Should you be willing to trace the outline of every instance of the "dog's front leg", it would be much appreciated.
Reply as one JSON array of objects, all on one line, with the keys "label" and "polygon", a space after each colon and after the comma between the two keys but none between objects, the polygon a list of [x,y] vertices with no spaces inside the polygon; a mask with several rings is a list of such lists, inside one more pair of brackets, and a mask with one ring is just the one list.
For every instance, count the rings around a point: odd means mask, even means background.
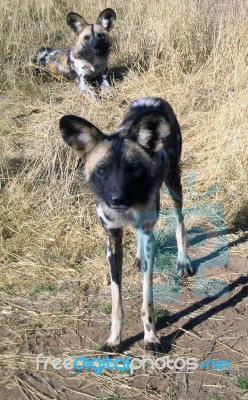
[{"label": "dog's front leg", "polygon": [[96,94],[95,93],[89,86],[85,78],[85,76],[83,72],[79,72],[81,73],[76,77],[75,81],[78,86],[81,92],[82,91],[83,91],[89,94],[94,98],[96,98]]},{"label": "dog's front leg", "polygon": [[84,67],[79,59],[74,59],[73,62],[73,68],[75,71],[76,75],[75,82],[81,91],[87,92],[88,93],[95,98],[96,96],[94,92],[89,86],[85,78],[88,73],[89,73],[89,69]]},{"label": "dog's front leg", "polygon": [[111,283],[112,305],[111,328],[111,333],[109,339],[105,343],[102,348],[103,351],[108,351],[119,350],[119,346],[121,342],[121,334],[124,316],[122,304],[121,286],[122,274],[122,261],[123,257],[122,244],[122,229],[111,229],[106,231],[108,235],[107,244],[107,256],[110,269],[111,273]]},{"label": "dog's front leg", "polygon": [[144,327],[144,336],[145,348],[151,352],[162,352],[162,347],[160,341],[157,336],[155,325],[155,320],[153,300],[153,270],[155,254],[155,241],[154,236],[152,230],[148,230],[138,229],[138,239],[139,251],[141,259],[141,270],[143,273],[143,289],[142,318],[143,323]]},{"label": "dog's front leg", "polygon": [[111,87],[109,82],[107,78],[107,74],[105,73],[106,74],[102,74],[102,76],[101,89],[105,92],[107,92],[111,90]]}]

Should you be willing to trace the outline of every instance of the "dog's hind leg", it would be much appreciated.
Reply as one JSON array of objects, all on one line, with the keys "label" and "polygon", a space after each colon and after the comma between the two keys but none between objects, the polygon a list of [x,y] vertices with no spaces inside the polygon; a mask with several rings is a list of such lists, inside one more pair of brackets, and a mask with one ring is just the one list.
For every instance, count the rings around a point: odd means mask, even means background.
[{"label": "dog's hind leg", "polygon": [[111,328],[111,332],[110,336],[107,340],[102,347],[102,351],[108,351],[119,350],[119,346],[121,342],[121,335],[123,323],[124,315],[122,303],[121,285],[122,275],[122,261],[123,257],[122,244],[122,237],[123,233],[122,229],[110,229],[106,231],[108,235],[107,246],[107,256],[110,269],[111,273],[111,283],[112,305]]},{"label": "dog's hind leg", "polygon": [[176,236],[178,251],[177,270],[179,277],[186,277],[194,274],[194,271],[191,265],[190,259],[187,253],[186,236],[185,231],[184,218],[182,210],[183,204],[183,198],[181,181],[180,174],[180,170],[178,165],[175,161],[175,164],[171,164],[166,178],[165,183],[167,187],[172,198],[174,208],[175,212],[176,222]]},{"label": "dog's hind leg", "polygon": [[144,327],[144,336],[145,348],[152,353],[157,352],[162,352],[162,347],[160,341],[157,336],[155,325],[155,320],[153,300],[153,271],[155,252],[155,241],[154,236],[152,230],[146,230],[138,228],[137,230],[139,246],[140,257],[141,263],[141,270],[143,274],[143,300],[141,314]]}]

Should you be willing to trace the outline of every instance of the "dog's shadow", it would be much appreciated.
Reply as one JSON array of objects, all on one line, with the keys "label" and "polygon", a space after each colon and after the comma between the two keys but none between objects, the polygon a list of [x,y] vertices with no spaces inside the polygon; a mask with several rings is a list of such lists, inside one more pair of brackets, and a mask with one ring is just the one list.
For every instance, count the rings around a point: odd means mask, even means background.
[{"label": "dog's shadow", "polygon": [[[198,325],[212,317],[219,312],[235,305],[240,302],[248,296],[248,277],[240,277],[231,284],[229,285],[228,289],[230,293],[237,287],[243,286],[240,291],[226,301],[219,304],[207,311],[196,317],[192,318],[179,329],[168,335],[164,335],[160,337],[163,350],[163,353],[168,353],[172,348],[172,344],[188,331],[193,329]],[[218,298],[227,292],[224,288],[214,297],[207,297],[195,303],[181,311],[170,316],[167,316],[160,318],[156,325],[157,332],[168,327],[187,315],[200,309],[205,306],[210,304]],[[139,333],[123,341],[121,347],[121,352],[128,350],[137,342],[143,340],[143,332],[139,332]]]},{"label": "dog's shadow", "polygon": [[[170,326],[182,318],[195,312],[205,306],[210,304],[220,297],[228,293],[231,294],[235,288],[242,286],[238,293],[231,297],[227,300],[213,307],[200,315],[192,318],[179,329],[167,335],[164,335],[160,338],[164,354],[171,350],[173,342],[181,337],[186,331],[191,330],[198,325],[212,317],[219,312],[235,305],[248,296],[248,276],[239,277],[239,278],[229,285],[217,286],[219,290],[212,293],[184,309],[172,315],[168,315],[160,317],[156,324],[156,328],[157,332]],[[243,237],[228,243],[219,241],[220,246],[215,248],[211,253],[206,256],[193,260],[193,265],[195,273],[200,270],[202,265],[209,267],[209,263],[212,259],[216,266],[215,260],[222,256],[223,252],[227,254],[228,247],[232,247],[247,240],[248,236],[246,233]],[[221,231],[207,233],[201,232],[195,233],[193,231],[188,244],[193,246],[205,241],[208,238],[226,236],[227,233],[231,233],[231,231]],[[175,260],[175,254],[176,244],[171,236],[160,245],[159,252],[162,253],[166,250],[166,254],[172,257],[171,263],[166,264],[170,268],[164,270],[173,276],[170,267]],[[121,347],[122,351],[128,350],[137,342],[143,340],[144,332],[139,332],[138,334],[123,341]],[[172,290],[169,294],[165,292],[165,299],[162,301],[171,301]],[[175,292],[180,293],[181,282],[178,278],[177,285]],[[158,262],[157,267],[155,263],[155,271],[159,273],[160,263]],[[170,261],[168,257],[167,261]]]},{"label": "dog's shadow", "polygon": [[120,67],[115,67],[109,68],[107,75],[107,78],[110,83],[110,84],[114,81],[123,81],[124,79],[127,75],[130,69],[130,66],[118,66]]},{"label": "dog's shadow", "polygon": [[[108,69],[106,76],[107,80],[110,85],[110,86],[114,86],[114,83],[123,81],[124,79],[127,75],[130,69],[130,67],[128,66],[119,66],[117,67],[113,67]],[[100,88],[102,82],[102,78],[101,76],[97,76],[97,77],[87,80],[90,85],[96,88]]]}]

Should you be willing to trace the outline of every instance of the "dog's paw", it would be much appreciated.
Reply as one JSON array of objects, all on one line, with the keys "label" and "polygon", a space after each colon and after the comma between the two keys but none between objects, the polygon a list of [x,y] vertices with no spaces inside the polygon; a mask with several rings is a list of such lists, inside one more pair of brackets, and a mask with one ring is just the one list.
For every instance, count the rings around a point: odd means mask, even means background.
[{"label": "dog's paw", "polygon": [[105,83],[101,84],[101,89],[104,93],[108,93],[112,91],[112,88],[109,83]]},{"label": "dog's paw", "polygon": [[81,81],[79,82],[76,81],[77,86],[79,91],[83,93],[86,93],[87,94],[95,100],[97,100],[97,93],[87,84],[83,82],[83,84]]},{"label": "dog's paw", "polygon": [[110,99],[111,98],[112,98],[114,94],[113,93],[112,88],[109,86],[104,86],[106,85],[102,86],[101,85],[101,90],[99,92],[99,97],[103,99],[106,98]]},{"label": "dog's paw", "polygon": [[100,348],[99,350],[103,352],[112,354],[113,353],[120,353],[122,352],[122,348],[121,344],[113,345],[108,344],[108,342],[105,342]]},{"label": "dog's paw", "polygon": [[177,264],[177,273],[180,278],[185,278],[194,275],[194,270],[191,265],[190,258],[186,255],[182,256],[184,257],[178,257]]},{"label": "dog's paw", "polygon": [[158,340],[155,342],[145,342],[145,350],[152,355],[155,355],[157,353],[164,353],[164,350],[162,345],[160,341]]},{"label": "dog's paw", "polygon": [[82,90],[83,92],[88,94],[92,99],[97,100],[98,100],[98,95],[95,91],[88,87],[86,89]]}]

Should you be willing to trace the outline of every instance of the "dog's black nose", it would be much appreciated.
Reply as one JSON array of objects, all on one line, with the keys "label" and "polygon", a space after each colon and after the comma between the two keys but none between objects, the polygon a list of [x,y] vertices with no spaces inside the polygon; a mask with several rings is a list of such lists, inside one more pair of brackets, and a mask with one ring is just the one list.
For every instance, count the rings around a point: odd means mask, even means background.
[{"label": "dog's black nose", "polygon": [[124,199],[124,197],[120,194],[115,194],[110,197],[110,202],[112,206],[118,206],[123,205]]}]

